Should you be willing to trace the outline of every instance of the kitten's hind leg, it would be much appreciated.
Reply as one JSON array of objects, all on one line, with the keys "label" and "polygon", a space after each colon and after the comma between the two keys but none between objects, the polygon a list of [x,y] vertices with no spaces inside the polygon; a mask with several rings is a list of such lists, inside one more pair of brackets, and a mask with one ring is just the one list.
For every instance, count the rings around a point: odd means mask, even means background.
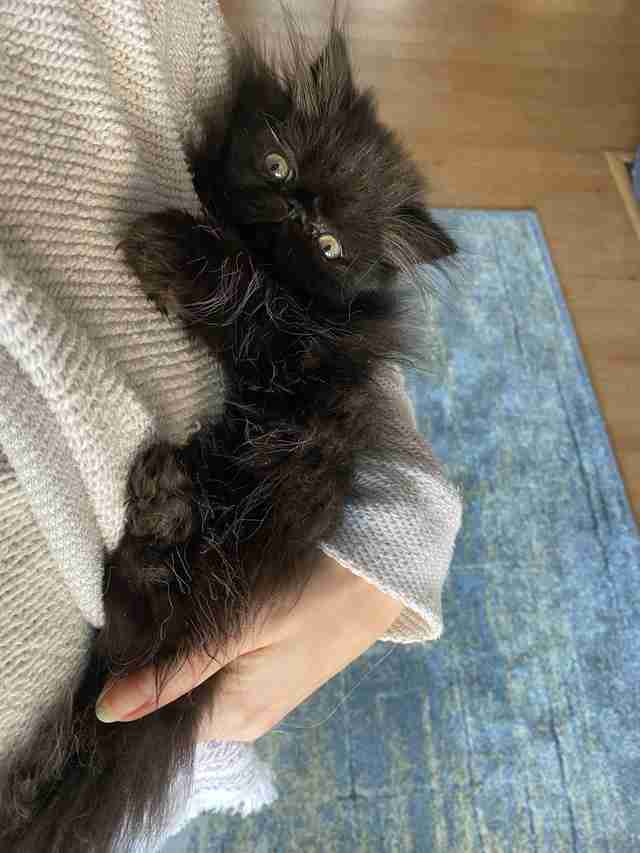
[{"label": "kitten's hind leg", "polygon": [[232,247],[210,223],[177,210],[166,210],[145,216],[133,222],[120,245],[128,265],[137,276],[145,293],[163,313],[179,317],[191,331],[206,339],[211,344],[211,328],[221,322],[221,310],[216,311],[215,293],[219,287],[221,279],[220,271]]}]

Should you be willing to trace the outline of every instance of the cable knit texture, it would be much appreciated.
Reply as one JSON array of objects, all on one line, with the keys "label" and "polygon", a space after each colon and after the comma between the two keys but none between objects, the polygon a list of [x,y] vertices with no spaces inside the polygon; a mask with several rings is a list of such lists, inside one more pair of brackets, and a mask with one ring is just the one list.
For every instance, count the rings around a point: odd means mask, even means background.
[{"label": "cable knit texture", "polygon": [[[183,439],[202,417],[220,410],[223,391],[220,372],[208,353],[188,338],[180,324],[165,320],[145,298],[116,249],[128,222],[137,215],[168,206],[198,210],[184,154],[185,139],[197,130],[195,117],[206,103],[223,108],[229,37],[213,0],[0,0],[0,448],[0,685],[0,755],[18,748],[45,706],[74,685],[87,654],[91,626],[102,625],[101,582],[103,549],[115,546],[123,526],[125,477],[135,450],[155,436]],[[398,373],[384,378],[380,404],[381,436],[389,450],[384,466],[362,459],[357,476],[380,500],[349,504],[339,533],[324,549],[357,573],[401,599],[407,606],[385,639],[407,642],[435,639],[441,631],[440,594],[460,520],[460,500],[415,432]],[[270,775],[249,746],[211,744],[199,749],[196,791],[181,817],[211,807],[251,810],[274,798]]]}]

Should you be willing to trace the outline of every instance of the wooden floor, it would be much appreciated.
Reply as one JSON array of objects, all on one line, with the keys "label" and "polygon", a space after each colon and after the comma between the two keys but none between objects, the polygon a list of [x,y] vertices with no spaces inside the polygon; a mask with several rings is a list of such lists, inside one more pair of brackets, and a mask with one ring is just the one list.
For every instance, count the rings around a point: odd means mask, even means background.
[{"label": "wooden floor", "polygon": [[[376,85],[384,117],[400,132],[431,180],[433,206],[500,208],[535,208],[539,213],[591,373],[636,516],[640,516],[640,245],[603,157],[606,149],[631,150],[640,143],[640,0],[350,0],[350,24],[360,79]],[[222,4],[232,28],[250,26],[264,33],[283,28],[279,3],[266,0],[226,0]],[[328,0],[290,0],[290,7],[302,14],[309,32],[320,32],[328,18]]]}]

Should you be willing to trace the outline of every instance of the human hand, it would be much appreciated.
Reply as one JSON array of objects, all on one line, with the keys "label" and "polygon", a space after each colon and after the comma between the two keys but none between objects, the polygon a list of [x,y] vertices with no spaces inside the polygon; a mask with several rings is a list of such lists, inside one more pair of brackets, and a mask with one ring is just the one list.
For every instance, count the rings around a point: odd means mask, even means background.
[{"label": "human hand", "polygon": [[354,660],[384,634],[402,610],[402,604],[325,555],[320,555],[308,582],[297,600],[270,609],[267,616],[244,635],[233,649],[228,649],[214,661],[205,651],[193,656],[167,683],[156,697],[154,667],[148,667],[118,682],[100,698],[96,712],[104,722],[136,720],[173,701],[218,672],[215,707],[202,723],[199,740],[253,741],[267,732],[322,685]]}]

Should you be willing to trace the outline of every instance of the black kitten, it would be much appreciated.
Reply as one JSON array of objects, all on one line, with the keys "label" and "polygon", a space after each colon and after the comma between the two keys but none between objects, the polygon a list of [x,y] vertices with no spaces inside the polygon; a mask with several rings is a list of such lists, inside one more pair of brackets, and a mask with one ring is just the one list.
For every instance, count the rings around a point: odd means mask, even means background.
[{"label": "black kitten", "polygon": [[126,675],[153,661],[161,678],[196,649],[215,654],[266,606],[303,581],[317,555],[316,545],[330,537],[341,517],[358,453],[382,453],[377,434],[375,373],[381,362],[411,355],[411,311],[397,277],[421,262],[434,263],[455,252],[455,244],[427,213],[419,174],[391,132],[378,122],[372,95],[355,88],[343,34],[335,27],[319,59],[307,61],[303,43],[294,39],[294,57],[284,70],[274,71],[256,50],[243,45],[235,56],[233,105],[223,130],[212,121],[191,155],[195,186],[204,210],[198,219],[176,210],[161,211],[134,223],[123,244],[127,261],[160,309],[182,319],[190,331],[218,355],[226,378],[224,415],[196,432],[184,446],[156,443],[139,456],[130,475],[127,527],[118,549],[107,558],[104,594],[107,622],[97,638],[93,660],[72,708],[58,708],[5,784],[0,812],[0,840],[22,853],[106,853],[118,842],[124,850],[141,831],[160,831],[178,770],[189,770],[198,724],[215,695],[215,678],[153,715],[132,723],[103,725],[94,718],[94,703],[107,673]]}]

